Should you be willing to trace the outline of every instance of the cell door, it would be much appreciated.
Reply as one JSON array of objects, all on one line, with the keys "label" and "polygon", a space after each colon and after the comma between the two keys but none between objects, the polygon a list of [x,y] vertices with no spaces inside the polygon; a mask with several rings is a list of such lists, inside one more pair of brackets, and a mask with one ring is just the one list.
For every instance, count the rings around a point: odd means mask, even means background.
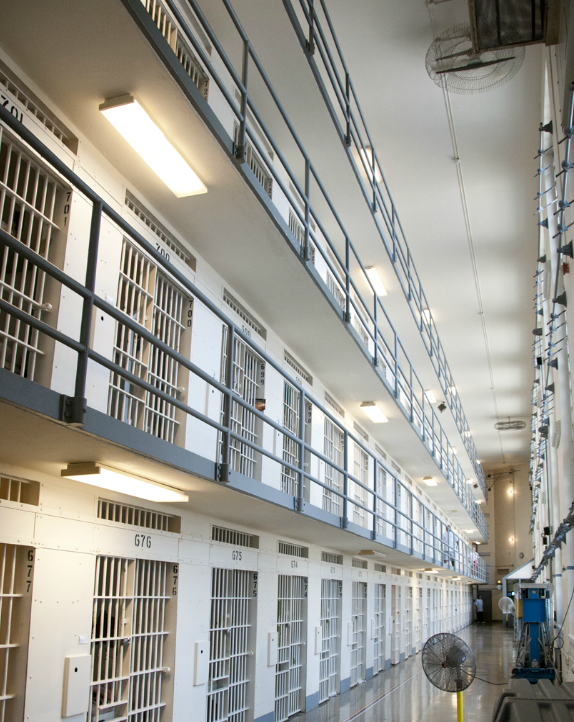
[{"label": "cell door", "polygon": [[363,681],[366,673],[365,660],[366,618],[367,586],[365,582],[353,582],[352,587],[352,616],[351,620],[352,626],[351,669],[351,687]]},{"label": "cell door", "polygon": [[22,720],[24,715],[24,705],[28,648],[34,560],[34,549],[29,547],[0,543],[0,721]]},{"label": "cell door", "polygon": [[429,587],[424,595],[425,605],[424,610],[424,614],[423,635],[422,640],[423,646],[431,635],[431,618],[432,602],[431,598],[432,592]]},{"label": "cell door", "polygon": [[433,615],[432,634],[434,635],[440,632],[440,597],[439,590],[435,589],[433,591]]},{"label": "cell door", "polygon": [[276,668],[275,697],[275,722],[282,722],[302,710],[304,697],[304,648],[306,625],[307,577],[280,575],[278,581],[278,605],[277,620],[278,642],[278,656]]},{"label": "cell door", "polygon": [[412,653],[413,631],[413,588],[408,586],[405,602],[404,628],[405,648],[404,655],[405,653],[405,659],[409,657]]},{"label": "cell door", "polygon": [[174,662],[165,660],[165,646],[169,634],[175,634],[175,601],[177,590],[178,566],[167,562],[99,556],[96,561],[91,644],[92,672],[89,719],[95,722],[103,720],[125,720],[129,722],[160,722],[165,704],[164,675]]},{"label": "cell door", "polygon": [[374,648],[373,675],[385,669],[385,653],[386,631],[386,586],[383,584],[375,584],[374,611],[374,628],[373,632]]},{"label": "cell door", "polygon": [[233,570],[214,568],[212,572],[209,679],[207,689],[207,722],[246,722],[253,717],[251,712],[253,691],[252,682],[253,677],[252,656],[255,645],[255,587],[257,580],[257,573],[244,570]]},{"label": "cell door", "polygon": [[326,701],[330,697],[338,694],[339,688],[340,662],[340,636],[341,622],[340,618],[341,610],[342,582],[338,580],[321,579],[321,617],[322,645],[320,663],[319,698],[319,703]]},{"label": "cell door", "polygon": [[422,640],[423,612],[423,589],[419,587],[416,599],[415,626],[415,645],[417,654],[421,650]]},{"label": "cell door", "polygon": [[392,664],[398,664],[400,660],[401,626],[400,624],[401,618],[400,614],[401,600],[401,587],[397,585],[392,585],[391,606],[392,626],[393,624],[391,643],[391,658]]}]

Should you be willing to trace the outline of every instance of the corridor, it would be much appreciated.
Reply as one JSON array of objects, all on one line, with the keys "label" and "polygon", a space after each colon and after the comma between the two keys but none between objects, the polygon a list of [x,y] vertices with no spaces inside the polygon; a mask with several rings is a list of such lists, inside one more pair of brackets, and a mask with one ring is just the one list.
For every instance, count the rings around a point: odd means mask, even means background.
[{"label": "corridor", "polygon": [[[430,722],[456,720],[456,695],[440,691],[429,682],[423,672],[420,653],[405,662],[384,672],[308,713],[296,717],[297,722]],[[514,652],[513,631],[495,623],[478,628],[474,625],[463,630],[458,635],[468,643],[476,656],[477,676],[496,683],[507,681],[514,664]],[[495,686],[476,679],[464,693],[464,722],[491,722],[494,703],[504,685]]]}]

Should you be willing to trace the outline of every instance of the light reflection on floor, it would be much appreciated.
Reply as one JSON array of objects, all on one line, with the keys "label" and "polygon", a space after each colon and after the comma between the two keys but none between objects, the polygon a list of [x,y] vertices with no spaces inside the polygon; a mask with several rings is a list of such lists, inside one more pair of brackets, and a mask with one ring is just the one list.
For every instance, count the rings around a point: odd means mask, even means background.
[{"label": "light reflection on floor", "polygon": [[[427,679],[421,669],[421,657],[420,653],[405,662],[381,673],[369,681],[337,697],[306,714],[301,714],[291,718],[295,722],[352,722],[382,722],[447,722],[456,720],[456,695],[443,692],[434,687]],[[477,665],[477,676],[493,682],[506,682],[514,665],[514,649],[513,630],[504,628],[499,624],[472,627],[459,631],[458,635],[468,643],[475,654]],[[477,679],[464,693],[464,722],[490,722],[495,701],[504,686],[493,686]],[[359,711],[390,690],[394,690],[364,712]]]}]

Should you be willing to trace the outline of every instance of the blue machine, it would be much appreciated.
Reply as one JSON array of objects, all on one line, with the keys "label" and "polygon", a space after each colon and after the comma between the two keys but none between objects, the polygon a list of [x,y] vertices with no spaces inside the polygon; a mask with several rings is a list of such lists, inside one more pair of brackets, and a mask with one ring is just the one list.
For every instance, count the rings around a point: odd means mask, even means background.
[{"label": "blue machine", "polygon": [[513,671],[512,677],[528,679],[531,683],[535,683],[540,679],[555,679],[555,671],[550,635],[553,616],[552,605],[553,584],[538,584],[520,583],[516,592],[516,616],[519,640],[517,651],[516,667]]}]

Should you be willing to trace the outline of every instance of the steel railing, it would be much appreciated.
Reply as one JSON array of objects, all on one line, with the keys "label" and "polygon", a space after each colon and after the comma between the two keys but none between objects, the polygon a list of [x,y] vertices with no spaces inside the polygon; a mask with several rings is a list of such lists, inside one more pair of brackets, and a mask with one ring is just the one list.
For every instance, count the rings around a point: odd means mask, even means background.
[{"label": "steel railing", "polygon": [[[412,366],[382,303],[365,273],[365,269],[310,159],[259,60],[229,1],[222,0],[237,32],[243,50],[242,75],[238,74],[195,0],[186,0],[212,46],[211,56],[207,53],[172,0],[162,0],[162,6],[201,60],[239,124],[235,147],[238,162],[245,162],[249,142],[263,158],[268,157],[258,137],[264,132],[267,142],[281,165],[281,170],[269,161],[265,166],[278,187],[291,204],[291,209],[303,226],[304,236],[300,245],[301,258],[316,281],[323,282],[323,290],[348,327],[359,325],[366,343],[357,340],[367,352],[381,380],[417,433],[483,536],[488,536],[486,520],[475,499],[459,461],[426,395],[425,390]],[[259,74],[301,157],[304,168],[304,185],[300,184],[296,174],[291,168],[248,92],[248,77],[255,71]],[[186,91],[186,81],[181,80],[177,57],[139,0],[121,0],[134,17],[182,89]],[[344,260],[337,249],[310,200],[312,181],[318,190],[318,200],[324,201],[343,240]],[[319,255],[343,300],[339,303],[325,281],[315,270],[316,263],[310,260],[312,252]],[[357,273],[370,290],[372,298],[364,300],[356,281]],[[214,67],[215,53],[228,75],[224,79]],[[229,89],[229,82],[234,84],[241,99],[239,103]],[[249,113],[258,125],[258,133],[250,126]],[[299,198],[294,198],[288,184],[295,188]],[[304,213],[299,208],[299,201],[303,203]],[[358,272],[353,276],[353,263]],[[405,359],[402,366],[399,358]]]},{"label": "steel railing", "polygon": [[[445,354],[392,197],[380,163],[324,0],[297,0],[302,12],[297,13],[292,0],[284,0],[284,5],[305,53],[362,191],[363,195],[371,210],[376,227],[408,303],[425,346],[475,472],[480,487],[487,499],[487,486],[474,441]],[[316,60],[318,56],[322,65],[323,73]],[[306,33],[302,25],[306,23]]]},{"label": "steel railing", "polygon": [[[82,424],[86,411],[86,385],[89,361],[93,361],[155,398],[162,400],[219,433],[222,443],[214,461],[214,479],[225,482],[234,479],[228,451],[231,441],[236,440],[274,462],[278,467],[290,469],[298,476],[298,492],[293,498],[294,508],[303,511],[316,491],[326,490],[341,500],[342,514],[326,519],[336,526],[343,527],[441,567],[451,568],[450,543],[445,547],[444,536],[447,531],[445,523],[418,499],[395,476],[390,468],[374,456],[358,437],[342,426],[323,404],[314,398],[271,357],[237,326],[204,294],[95,192],[4,108],[0,107],[0,120],[34,153],[91,206],[90,227],[87,249],[85,283],[79,282],[4,230],[0,228],[0,243],[24,261],[33,265],[82,299],[82,321],[78,338],[72,337],[52,326],[0,297],[0,311],[37,330],[42,334],[76,352],[75,397],[62,399],[64,404],[63,422]],[[174,280],[195,300],[207,307],[227,328],[227,340],[237,337],[286,381],[298,390],[300,427],[295,435],[233,391],[233,373],[227,373],[223,383],[162,341],[138,322],[98,295],[95,290],[101,222],[104,217],[153,260],[166,276]],[[219,392],[225,398],[223,420],[216,421],[184,401],[166,392],[93,349],[90,342],[94,309],[106,314]],[[228,410],[233,402],[237,403],[264,424],[292,440],[297,445],[299,464],[291,464],[281,456],[235,432]],[[305,442],[305,410],[308,402],[334,424],[344,436],[344,464],[340,465]],[[454,570],[481,580],[485,571],[467,544],[457,539]],[[307,458],[320,459],[342,478],[342,491],[334,488],[305,468]],[[356,445],[371,459],[369,483],[365,484],[347,470]],[[412,519],[396,504],[398,488],[413,509],[413,503],[418,504],[422,521]],[[393,480],[394,490],[391,501],[377,486],[379,467],[384,470],[386,477]],[[359,502],[349,494],[350,483],[364,489],[367,503]],[[350,521],[354,509],[361,509],[367,520],[361,529]],[[233,367],[233,342],[227,362]],[[390,535],[379,533],[382,527],[391,531]]]}]

